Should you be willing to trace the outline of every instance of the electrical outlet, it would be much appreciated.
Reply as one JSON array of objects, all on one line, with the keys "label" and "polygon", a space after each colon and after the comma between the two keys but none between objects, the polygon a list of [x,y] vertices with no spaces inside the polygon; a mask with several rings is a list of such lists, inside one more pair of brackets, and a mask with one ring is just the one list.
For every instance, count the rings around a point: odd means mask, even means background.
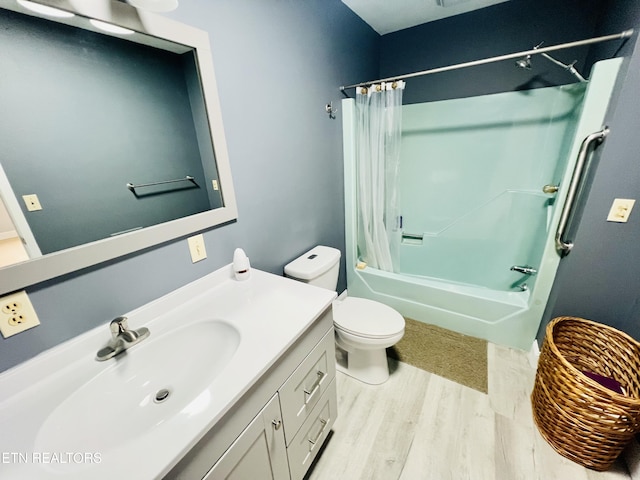
[{"label": "electrical outlet", "polygon": [[623,223],[627,222],[632,209],[635,203],[635,199],[625,199],[615,198],[607,218],[607,221],[612,222]]},{"label": "electrical outlet", "polygon": [[39,320],[27,293],[23,290],[0,298],[0,333],[6,338],[41,324]]},{"label": "electrical outlet", "polygon": [[207,258],[203,235],[201,234],[191,237],[189,237],[188,240],[189,249],[191,254],[192,264]]}]

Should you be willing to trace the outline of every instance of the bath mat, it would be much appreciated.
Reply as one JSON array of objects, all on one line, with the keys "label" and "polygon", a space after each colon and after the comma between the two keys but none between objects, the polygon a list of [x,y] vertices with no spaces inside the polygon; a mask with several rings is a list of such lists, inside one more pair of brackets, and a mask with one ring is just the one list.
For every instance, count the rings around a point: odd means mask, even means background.
[{"label": "bath mat", "polygon": [[405,334],[401,341],[386,351],[389,357],[422,369],[484,393],[488,393],[487,366],[487,341],[465,335],[432,325],[406,318]]}]

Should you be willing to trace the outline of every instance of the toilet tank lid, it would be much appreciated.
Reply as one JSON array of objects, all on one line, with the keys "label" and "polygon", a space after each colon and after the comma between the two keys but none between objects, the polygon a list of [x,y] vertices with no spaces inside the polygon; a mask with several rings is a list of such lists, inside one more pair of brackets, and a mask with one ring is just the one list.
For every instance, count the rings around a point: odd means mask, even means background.
[{"label": "toilet tank lid", "polygon": [[341,254],[340,250],[331,247],[323,246],[317,246],[294,260],[285,266],[284,271],[287,276],[307,281],[312,280],[323,274],[333,267],[339,261]]}]

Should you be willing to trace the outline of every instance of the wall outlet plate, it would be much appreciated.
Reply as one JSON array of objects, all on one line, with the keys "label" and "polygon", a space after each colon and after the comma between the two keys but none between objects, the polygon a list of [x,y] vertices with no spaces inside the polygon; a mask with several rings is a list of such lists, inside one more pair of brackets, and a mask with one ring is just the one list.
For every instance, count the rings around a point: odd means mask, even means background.
[{"label": "wall outlet plate", "polygon": [[36,194],[31,194],[27,195],[22,195],[23,200],[24,201],[28,211],[37,211],[42,210],[42,207]]},{"label": "wall outlet plate", "polygon": [[194,236],[188,238],[188,242],[189,248],[191,254],[192,264],[207,258],[206,250],[204,242],[204,238],[202,234]]},{"label": "wall outlet plate", "polygon": [[627,222],[632,209],[635,203],[635,199],[625,199],[615,198],[607,218],[607,221],[612,222],[624,223]]},{"label": "wall outlet plate", "polygon": [[24,290],[0,297],[0,333],[6,338],[41,324],[27,294]]}]

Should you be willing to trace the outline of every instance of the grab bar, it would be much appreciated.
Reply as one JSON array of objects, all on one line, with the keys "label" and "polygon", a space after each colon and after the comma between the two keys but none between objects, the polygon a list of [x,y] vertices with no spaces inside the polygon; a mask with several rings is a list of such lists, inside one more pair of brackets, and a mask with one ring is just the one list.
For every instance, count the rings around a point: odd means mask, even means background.
[{"label": "grab bar", "polygon": [[184,178],[179,179],[162,181],[136,185],[130,182],[126,184],[127,188],[135,194],[135,189],[138,188],[153,186],[164,184],[173,183],[184,181],[188,181],[192,183],[197,186],[194,177],[188,175]]},{"label": "grab bar", "polygon": [[555,238],[555,242],[556,248],[561,257],[567,255],[574,246],[573,242],[567,241],[564,238],[568,222],[576,197],[577,191],[581,181],[589,149],[592,143],[596,141],[600,144],[608,134],[610,130],[605,126],[602,130],[593,133],[587,136],[581,144],[577,159],[566,200],[562,211]]}]

